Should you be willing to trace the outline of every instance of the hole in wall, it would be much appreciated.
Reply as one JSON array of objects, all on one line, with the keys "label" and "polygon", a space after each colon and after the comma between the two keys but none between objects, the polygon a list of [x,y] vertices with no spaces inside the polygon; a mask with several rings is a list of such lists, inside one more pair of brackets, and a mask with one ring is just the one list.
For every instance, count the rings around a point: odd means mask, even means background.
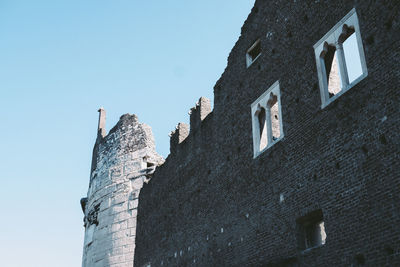
[{"label": "hole in wall", "polygon": [[261,53],[261,43],[259,38],[247,51],[246,56],[246,62],[248,68],[258,57]]},{"label": "hole in wall", "polygon": [[147,163],[147,168],[150,168],[154,166],[155,164],[156,163],[148,162]]},{"label": "hole in wall", "polygon": [[337,161],[335,167],[336,165],[336,169],[340,169],[340,163],[338,162]]},{"label": "hole in wall", "polygon": [[386,145],[387,144],[387,140],[384,134],[382,134],[379,136],[379,140],[382,144]]},{"label": "hole in wall", "polygon": [[367,37],[366,42],[369,46],[370,45],[374,44],[374,36],[373,35],[369,35],[371,36]]},{"label": "hole in wall", "polygon": [[366,154],[367,155],[368,154],[368,150],[365,144],[361,147],[361,148],[365,155]]},{"label": "hole in wall", "polygon": [[322,210],[320,209],[311,212],[301,217],[296,220],[298,226],[299,248],[303,250],[320,246],[324,245],[326,242],[326,238],[325,225]]},{"label": "hole in wall", "polygon": [[392,27],[392,23],[393,19],[391,18],[389,19],[384,23],[386,30],[390,30]]},{"label": "hole in wall", "polygon": [[272,54],[275,54],[277,52],[275,51],[277,50],[273,49],[271,50]]},{"label": "hole in wall", "polygon": [[356,262],[361,265],[364,265],[365,263],[365,258],[363,254],[357,254],[355,257]]},{"label": "hole in wall", "polygon": [[394,250],[391,246],[387,245],[384,247],[385,252],[389,255],[393,255],[394,254]]}]

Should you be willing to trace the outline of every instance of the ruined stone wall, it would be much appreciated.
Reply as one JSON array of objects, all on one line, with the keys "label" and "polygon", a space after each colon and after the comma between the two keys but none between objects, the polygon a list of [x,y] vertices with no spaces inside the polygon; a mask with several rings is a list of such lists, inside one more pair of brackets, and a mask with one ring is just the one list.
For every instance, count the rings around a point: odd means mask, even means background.
[{"label": "ruined stone wall", "polygon": [[134,115],[124,114],[117,124],[106,137],[105,132],[105,111],[100,109],[99,133],[94,150],[91,176],[87,198],[81,200],[84,211],[85,236],[82,265],[84,267],[110,267],[115,266],[122,267],[127,266],[131,267],[134,255],[137,209],[139,192],[144,182],[148,180],[155,167],[164,160],[155,152],[155,146],[150,126],[138,122],[138,118]]},{"label": "ruined stone wall", "polygon": [[[191,119],[190,132],[186,138],[187,129],[183,124],[171,136],[171,153],[163,165],[157,169],[151,181],[142,188],[139,199],[135,260],[135,266],[378,266],[400,266],[399,224],[400,220],[400,78],[400,26],[399,1],[326,1],[262,1],[258,0],[242,29],[242,34],[229,56],[227,68],[214,89],[214,111],[200,121]],[[313,45],[353,8],[357,11],[365,53],[368,76],[322,110]],[[253,160],[250,104],[278,79],[280,83],[284,138]],[[327,238],[325,245],[305,251],[298,247],[298,219],[315,210],[322,210]],[[245,58],[246,50],[259,38],[262,46],[261,56],[247,69]]]}]

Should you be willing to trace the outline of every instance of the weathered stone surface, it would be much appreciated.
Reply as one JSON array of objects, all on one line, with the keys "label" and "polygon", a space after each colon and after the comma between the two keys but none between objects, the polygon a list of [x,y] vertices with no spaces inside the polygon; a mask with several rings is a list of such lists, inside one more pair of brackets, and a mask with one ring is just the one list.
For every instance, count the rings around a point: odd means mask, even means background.
[{"label": "weathered stone surface", "polygon": [[84,211],[85,237],[82,265],[84,267],[104,267],[108,266],[119,267],[131,267],[133,262],[136,227],[136,220],[139,190],[154,168],[149,169],[147,165],[158,166],[164,161],[156,152],[153,138],[150,127],[138,122],[137,116],[127,114],[123,115],[115,127],[105,136],[105,110],[100,108],[98,135],[94,149],[91,176],[87,198],[81,199],[81,206]]},{"label": "weathered stone surface", "polygon": [[[156,170],[151,181],[142,188],[139,198],[135,259],[135,266],[294,266],[400,266],[399,224],[400,220],[400,36],[400,1],[345,0],[287,1],[270,1],[258,0],[242,29],[242,34],[229,56],[227,68],[214,88],[214,110],[199,122],[200,116],[192,117],[189,135],[186,127],[179,127],[171,141],[171,153],[164,164]],[[313,45],[353,8],[357,11],[369,75],[322,110]],[[250,105],[278,79],[280,84],[283,128],[285,137],[255,159],[253,155]],[[323,213],[326,241],[323,246],[306,251],[299,249],[297,219],[319,208]],[[261,55],[247,69],[245,55],[247,50],[257,39],[261,39]]]},{"label": "weathered stone surface", "polygon": [[[171,153],[165,163],[157,169],[148,184],[149,175],[162,160],[155,152],[150,128],[138,122],[136,116],[124,115],[115,127],[106,135],[104,109],[100,109],[98,136],[93,152],[92,172],[87,200],[81,200],[86,226],[83,265],[89,267],[120,266],[159,266],[400,266],[399,226],[400,220],[400,77],[399,5],[397,1],[348,0],[326,1],[257,1],[242,30],[242,34],[229,56],[226,70],[214,88],[215,97],[213,112],[209,100],[202,97],[191,111],[190,126],[180,123],[171,135]],[[354,7],[357,12],[369,75],[322,110],[313,46],[320,39]],[[278,79],[280,86],[284,138],[254,159],[253,155],[250,105]],[[323,242],[316,243],[320,246],[304,250],[299,239],[301,227],[309,229],[311,223],[323,224]],[[250,66],[246,66],[246,52],[256,40],[260,40],[261,54]],[[316,214],[323,219],[323,223],[313,221]],[[274,134],[281,128],[273,127]]]}]

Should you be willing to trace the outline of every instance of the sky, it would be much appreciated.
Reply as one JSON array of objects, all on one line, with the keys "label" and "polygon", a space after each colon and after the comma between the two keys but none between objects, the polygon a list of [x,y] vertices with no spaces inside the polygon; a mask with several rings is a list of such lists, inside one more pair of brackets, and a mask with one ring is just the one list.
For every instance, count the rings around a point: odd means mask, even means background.
[{"label": "sky", "polygon": [[158,152],[165,157],[169,154],[169,132],[174,129],[178,122],[189,122],[188,112],[201,95],[213,99],[213,86],[225,69],[229,53],[239,36],[241,27],[254,4],[254,0],[210,0],[194,1],[172,0],[165,1],[113,0],[0,0],[0,199],[1,203],[0,224],[0,265],[6,267],[72,267],[81,265],[84,228],[79,200],[87,194],[92,149],[95,141],[98,116],[97,109],[102,105],[107,111],[107,130],[111,129],[122,114],[129,113],[138,115],[140,121],[152,126]]},{"label": "sky", "polygon": [[357,79],[358,77],[362,75],[362,68],[361,61],[357,44],[356,34],[353,33],[351,36],[349,36],[343,44],[344,58],[345,56],[348,74],[349,82],[350,83]]}]

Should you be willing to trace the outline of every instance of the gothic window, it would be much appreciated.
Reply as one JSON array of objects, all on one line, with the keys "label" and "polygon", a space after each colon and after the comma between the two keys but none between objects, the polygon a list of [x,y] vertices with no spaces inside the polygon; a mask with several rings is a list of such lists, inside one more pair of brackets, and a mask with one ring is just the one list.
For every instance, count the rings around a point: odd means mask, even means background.
[{"label": "gothic window", "polygon": [[367,70],[362,42],[357,15],[355,9],[353,9],[338,23],[320,40],[314,46],[315,54],[318,73],[321,95],[322,109],[359,82],[368,75]]},{"label": "gothic window", "polygon": [[277,81],[255,101],[251,104],[253,133],[253,157],[255,158],[282,138],[283,138],[283,126],[281,118],[282,117],[281,113],[280,94],[279,82]]}]

